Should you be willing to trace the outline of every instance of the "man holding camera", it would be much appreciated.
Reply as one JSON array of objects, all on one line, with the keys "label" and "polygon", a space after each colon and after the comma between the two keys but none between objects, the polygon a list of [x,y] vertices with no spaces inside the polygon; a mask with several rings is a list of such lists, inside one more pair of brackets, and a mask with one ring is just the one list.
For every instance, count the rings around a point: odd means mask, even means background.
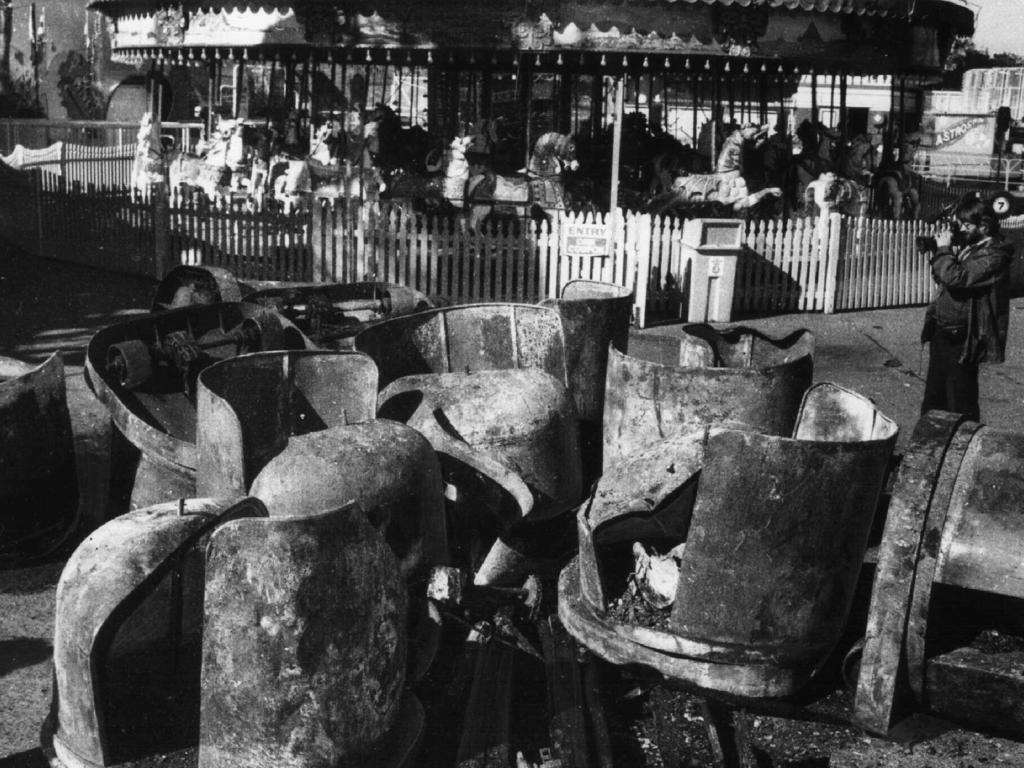
[{"label": "man holding camera", "polygon": [[989,205],[976,194],[969,194],[958,202],[949,225],[940,227],[934,239],[934,251],[929,247],[932,273],[939,286],[939,293],[928,307],[921,337],[922,343],[930,343],[929,362],[921,411],[939,409],[963,414],[975,421],[981,420],[978,396],[978,367],[980,363],[1000,363],[1004,360],[1009,314],[1009,271],[1014,246],[1006,242],[1000,232],[999,221]]}]

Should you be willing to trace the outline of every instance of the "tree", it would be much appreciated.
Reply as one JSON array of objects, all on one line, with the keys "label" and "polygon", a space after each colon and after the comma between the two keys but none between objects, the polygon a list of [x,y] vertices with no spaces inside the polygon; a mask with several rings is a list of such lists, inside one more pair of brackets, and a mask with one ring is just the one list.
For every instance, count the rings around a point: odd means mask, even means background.
[{"label": "tree", "polygon": [[971,36],[959,36],[954,39],[950,53],[945,64],[941,83],[938,87],[945,90],[960,90],[963,73],[972,69],[978,69],[998,67],[1024,67],[1024,57],[1010,53],[1001,53],[991,54],[986,50],[979,50]]}]

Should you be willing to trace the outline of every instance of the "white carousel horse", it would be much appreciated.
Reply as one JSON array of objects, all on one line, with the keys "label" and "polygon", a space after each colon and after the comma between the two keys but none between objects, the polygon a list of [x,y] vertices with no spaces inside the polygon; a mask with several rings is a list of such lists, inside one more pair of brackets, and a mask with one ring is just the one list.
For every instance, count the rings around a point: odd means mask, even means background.
[{"label": "white carousel horse", "polygon": [[155,185],[166,185],[168,181],[163,149],[154,129],[151,112],[143,113],[137,137],[137,145],[132,170],[131,187],[145,192]]},{"label": "white carousel horse", "polygon": [[837,176],[834,172],[829,171],[821,174],[805,188],[805,203],[813,202],[820,213],[836,212],[855,217],[863,216],[867,208],[869,195],[865,186],[850,179]]},{"label": "white carousel horse", "polygon": [[471,169],[471,176],[466,185],[466,197],[470,205],[468,224],[475,231],[486,217],[494,215],[512,219],[521,219],[538,210],[544,215],[551,211],[563,210],[567,207],[564,185],[562,179],[564,172],[577,170],[580,166],[576,156],[576,144],[571,136],[554,132],[548,132],[539,137],[530,156],[525,175],[506,176],[495,173],[485,165]]}]

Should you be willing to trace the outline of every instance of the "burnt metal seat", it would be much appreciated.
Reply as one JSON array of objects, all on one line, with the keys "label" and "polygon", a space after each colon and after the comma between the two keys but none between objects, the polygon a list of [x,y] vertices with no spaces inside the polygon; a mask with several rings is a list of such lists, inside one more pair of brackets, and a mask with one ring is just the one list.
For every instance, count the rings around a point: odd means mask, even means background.
[{"label": "burnt metal seat", "polygon": [[682,337],[636,334],[630,336],[628,355],[612,349],[609,353],[603,427],[603,456],[608,467],[665,438],[724,421],[746,424],[767,434],[788,435],[792,429],[802,397],[812,383],[814,336],[804,329],[776,338],[740,325],[723,331],[702,323],[682,326]]},{"label": "burnt metal seat", "polygon": [[54,638],[54,707],[42,730],[42,751],[66,768],[84,768],[136,762],[156,754],[174,754],[198,745],[200,671],[202,653],[205,546],[213,529],[236,517],[267,515],[262,504],[254,500],[191,499],[165,503],[120,516],[100,527],[84,540],[67,561],[57,587]]},{"label": "burnt metal seat", "polygon": [[554,308],[561,317],[565,342],[565,353],[569,388],[580,422],[579,427],[584,470],[584,485],[588,486],[601,474],[601,434],[604,409],[606,376],[610,346],[624,354],[627,349],[634,297],[631,289],[615,284],[583,279],[568,282],[562,289],[559,298],[543,300],[540,305]]},{"label": "burnt metal seat", "polygon": [[[837,643],[844,626],[898,428],[866,398],[830,383],[813,386],[804,397],[791,437],[781,437],[754,430],[713,427],[666,440],[644,476],[637,462],[601,479],[591,503],[579,511],[580,554],[562,573],[559,586],[559,616],[568,630],[596,654],[616,664],[637,664],[649,667],[668,680],[716,693],[755,698],[787,696],[806,684]],[[628,622],[614,608],[632,598],[626,587],[632,571],[615,563],[614,550],[645,537],[666,548],[682,544],[673,604],[647,626]],[[692,506],[681,501],[689,489]]]},{"label": "burnt metal seat", "polygon": [[0,561],[42,556],[56,549],[75,529],[79,520],[79,496],[74,443],[65,387],[64,367],[59,353],[55,353],[42,363],[35,365],[6,357],[0,357],[0,422],[3,438],[0,442]]},{"label": "burnt metal seat", "polygon": [[[483,304],[435,310],[388,321],[358,334],[354,345],[376,359],[381,371],[380,416],[410,424],[427,437],[440,456],[444,473],[471,491],[452,494],[449,517],[461,525],[452,538],[462,543],[459,564],[477,572],[477,583],[520,579],[523,559],[501,539],[523,519],[530,521],[554,518],[575,507],[581,496],[581,463],[576,414],[567,386],[565,345],[560,315],[551,308],[516,304]],[[474,477],[485,477],[486,483],[474,482]],[[524,538],[534,539],[532,528]]]},{"label": "burnt metal seat", "polygon": [[262,502],[249,498],[241,500],[190,499],[167,503],[124,515],[99,528],[71,555],[58,583],[54,641],[55,702],[42,731],[42,749],[50,765],[71,768],[122,765],[195,764],[203,768],[233,765],[305,767],[342,763],[389,766],[408,765],[422,734],[423,712],[406,688],[406,595],[397,558],[363,511],[351,504],[312,515],[269,518]]},{"label": "burnt metal seat", "polygon": [[348,502],[356,502],[394,550],[411,595],[412,675],[424,674],[436,651],[436,624],[428,620],[424,586],[432,567],[448,563],[448,554],[443,489],[438,461],[428,441],[408,425],[375,418],[377,369],[372,360],[361,352],[319,352],[258,353],[223,361],[202,372],[197,399],[199,464],[196,483],[201,493],[225,496],[251,495],[263,501],[272,517],[306,516],[330,510]]}]

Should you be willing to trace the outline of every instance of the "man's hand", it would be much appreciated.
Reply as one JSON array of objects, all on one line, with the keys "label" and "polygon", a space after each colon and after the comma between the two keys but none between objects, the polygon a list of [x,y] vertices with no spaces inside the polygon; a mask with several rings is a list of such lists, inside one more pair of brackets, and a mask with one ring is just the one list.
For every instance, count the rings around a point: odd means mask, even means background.
[{"label": "man's hand", "polygon": [[937,248],[950,247],[952,240],[952,231],[947,227],[937,230],[935,237],[935,241]]}]

